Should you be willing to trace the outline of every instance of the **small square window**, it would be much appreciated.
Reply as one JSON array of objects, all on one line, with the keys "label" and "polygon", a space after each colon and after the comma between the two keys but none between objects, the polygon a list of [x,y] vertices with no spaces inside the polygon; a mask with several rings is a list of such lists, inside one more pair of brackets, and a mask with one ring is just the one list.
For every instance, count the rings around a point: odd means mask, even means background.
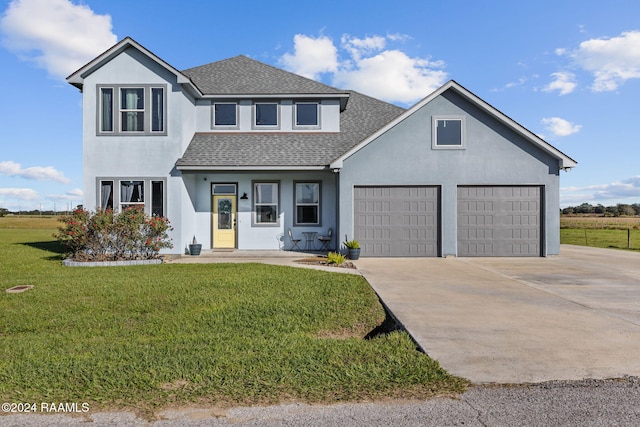
[{"label": "small square window", "polygon": [[237,103],[214,103],[214,127],[237,127]]},{"label": "small square window", "polygon": [[296,126],[310,126],[314,127],[319,125],[318,114],[319,109],[317,103],[296,103],[295,114],[295,122]]},{"label": "small square window", "polygon": [[278,103],[255,103],[255,126],[271,126],[273,127],[278,126]]},{"label": "small square window", "polygon": [[464,148],[465,142],[465,137],[464,122],[463,118],[451,117],[434,117],[433,124],[433,148],[448,148],[453,149],[458,148]]}]

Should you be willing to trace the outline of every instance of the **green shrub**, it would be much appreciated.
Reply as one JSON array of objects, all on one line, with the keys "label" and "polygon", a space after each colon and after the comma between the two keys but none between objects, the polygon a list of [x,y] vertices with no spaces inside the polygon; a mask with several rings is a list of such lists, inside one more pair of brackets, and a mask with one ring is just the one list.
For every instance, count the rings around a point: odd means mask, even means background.
[{"label": "green shrub", "polygon": [[167,234],[171,229],[169,221],[163,217],[150,217],[145,214],[142,207],[134,207],[117,214],[110,210],[100,210],[92,214],[84,209],[77,209],[72,214],[61,218],[62,224],[54,236],[70,251],[72,259],[80,261],[93,261],[139,259],[155,259],[161,249],[173,247]]},{"label": "green shrub", "polygon": [[332,265],[340,265],[346,262],[347,258],[342,254],[333,252],[329,252],[327,255],[327,264]]},{"label": "green shrub", "polygon": [[347,240],[344,242],[344,246],[348,249],[356,249],[360,248],[360,245],[358,240]]}]

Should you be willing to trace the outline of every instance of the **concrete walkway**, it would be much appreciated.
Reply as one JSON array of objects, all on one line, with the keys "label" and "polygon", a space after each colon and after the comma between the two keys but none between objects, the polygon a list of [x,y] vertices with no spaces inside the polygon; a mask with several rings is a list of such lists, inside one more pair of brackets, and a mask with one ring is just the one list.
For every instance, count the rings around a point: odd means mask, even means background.
[{"label": "concrete walkway", "polygon": [[562,245],[561,256],[545,258],[389,258],[385,259],[363,258],[355,264],[390,310],[426,352],[450,372],[478,383],[526,383],[553,380],[577,380],[587,378],[609,378],[640,374],[640,253]]},{"label": "concrete walkway", "polygon": [[324,254],[317,252],[300,252],[271,250],[249,250],[243,251],[237,250],[221,251],[203,250],[200,256],[180,255],[169,255],[164,258],[165,263],[201,264],[212,263],[261,263],[312,269],[334,272],[359,275],[361,274],[356,268],[345,268],[316,264],[309,262],[316,258],[320,257]]}]

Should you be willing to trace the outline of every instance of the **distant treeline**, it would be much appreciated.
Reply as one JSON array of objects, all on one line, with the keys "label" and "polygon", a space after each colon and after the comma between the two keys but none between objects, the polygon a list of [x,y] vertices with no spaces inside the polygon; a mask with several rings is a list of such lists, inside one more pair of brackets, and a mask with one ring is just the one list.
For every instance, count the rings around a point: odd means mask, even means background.
[{"label": "distant treeline", "polygon": [[39,210],[21,211],[10,211],[5,208],[0,208],[0,217],[11,215],[39,216],[48,216],[61,215],[65,215],[71,213],[68,211]]},{"label": "distant treeline", "polygon": [[565,215],[576,214],[596,214],[608,216],[633,216],[640,215],[640,203],[628,204],[618,204],[614,206],[608,206],[606,207],[601,204],[595,205],[595,206],[588,203],[584,203],[578,206],[572,206],[561,209],[561,213]]}]

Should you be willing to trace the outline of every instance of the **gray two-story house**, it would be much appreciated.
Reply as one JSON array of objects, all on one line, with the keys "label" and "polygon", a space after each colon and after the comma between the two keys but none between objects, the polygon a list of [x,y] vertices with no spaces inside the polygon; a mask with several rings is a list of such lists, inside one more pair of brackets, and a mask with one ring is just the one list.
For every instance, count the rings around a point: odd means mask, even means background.
[{"label": "gray two-story house", "polygon": [[300,243],[301,250],[321,247],[315,237],[334,232],[329,247],[336,250],[345,236],[360,241],[363,256],[543,256],[559,253],[559,172],[576,166],[576,162],[452,80],[407,110],[353,91],[337,89],[242,56],[179,71],[132,39],[127,37],[68,77],[68,82],[83,91],[83,182],[85,208],[118,210],[140,204],[148,214],[167,216],[173,225],[174,252],[181,252],[194,236],[207,249],[268,250],[291,249],[293,238],[309,237]]}]

